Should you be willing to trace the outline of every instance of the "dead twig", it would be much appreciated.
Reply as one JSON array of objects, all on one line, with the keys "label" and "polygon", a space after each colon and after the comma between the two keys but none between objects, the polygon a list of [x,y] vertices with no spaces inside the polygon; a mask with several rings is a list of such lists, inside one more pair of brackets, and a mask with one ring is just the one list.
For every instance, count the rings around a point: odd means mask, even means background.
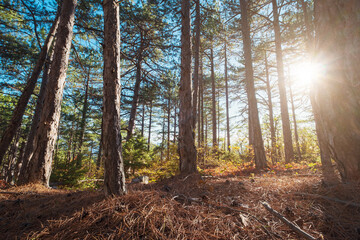
[{"label": "dead twig", "polygon": [[295,193],[295,195],[309,196],[310,197],[321,198],[326,200],[333,201],[335,202],[344,204],[348,206],[351,206],[355,207],[360,208],[360,204],[359,203],[355,203],[350,201],[340,200],[342,199],[333,198],[321,195],[316,194],[302,193]]},{"label": "dead twig", "polygon": [[261,202],[261,203],[265,208],[267,210],[273,215],[278,218],[284,223],[290,227],[290,228],[303,237],[307,239],[313,240],[317,239],[316,238],[301,229],[293,223],[287,219],[278,212],[270,207],[270,205],[266,202]]}]

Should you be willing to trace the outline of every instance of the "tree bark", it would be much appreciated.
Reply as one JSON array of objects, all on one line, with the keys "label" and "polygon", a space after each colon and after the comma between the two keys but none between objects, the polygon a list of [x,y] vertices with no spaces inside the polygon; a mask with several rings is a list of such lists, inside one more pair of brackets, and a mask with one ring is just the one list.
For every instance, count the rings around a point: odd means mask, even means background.
[{"label": "tree bark", "polygon": [[200,9],[200,0],[196,0],[195,5],[195,10],[196,14],[195,19],[195,33],[194,54],[194,72],[193,77],[194,75],[193,81],[194,85],[193,90],[193,128],[195,131],[196,127],[196,123],[198,111],[197,107],[198,105],[197,100],[198,102],[199,86],[199,74],[200,44],[200,30],[201,24],[200,20],[201,16]]},{"label": "tree bark", "polygon": [[150,105],[150,112],[149,121],[149,125],[148,140],[148,152],[150,149],[151,139],[151,135],[152,119],[153,104],[153,100],[151,98]]},{"label": "tree bark", "polygon": [[212,105],[211,109],[212,115],[212,135],[213,139],[212,140],[213,145],[213,149],[216,153],[217,145],[218,145],[217,140],[217,125],[216,106],[216,89],[215,82],[214,63],[214,59],[213,48],[211,45],[210,53],[211,71],[211,78],[212,88],[211,86]]},{"label": "tree bark", "polygon": [[30,132],[27,139],[26,144],[25,150],[21,165],[18,181],[18,185],[24,184],[28,179],[30,172],[28,167],[29,161],[34,153],[35,145],[35,136],[39,125],[41,114],[43,108],[48,77],[50,70],[50,65],[53,57],[49,55],[44,67],[41,86],[35,109],[31,127]]},{"label": "tree bark", "polygon": [[225,35],[225,61],[224,65],[225,77],[225,91],[226,109],[226,127],[227,145],[227,150],[230,151],[231,151],[230,145],[231,147],[230,138],[230,132],[229,113],[229,102],[228,83],[228,73],[227,54],[227,38]]},{"label": "tree bark", "polygon": [[188,124],[193,122],[192,80],[191,79],[191,62],[192,57],[191,48],[191,34],[190,11],[190,0],[182,0],[181,9],[182,24],[181,39],[181,74],[179,94],[180,102],[179,127],[179,144],[180,166],[180,173],[187,174],[197,172],[196,162],[197,156],[195,145],[193,128],[193,124]]},{"label": "tree bark", "polygon": [[277,63],[278,81],[280,98],[281,114],[283,132],[285,152],[285,162],[288,163],[294,160],[294,156],[292,138],[288,109],[286,92],[285,83],[284,71],[282,51],[282,44],[280,27],[279,20],[279,15],[278,11],[277,0],[272,0],[273,12],[274,20],[273,20],[275,36],[276,56]]},{"label": "tree bark", "polygon": [[324,64],[326,69],[315,83],[314,91],[315,101],[318,107],[320,120],[324,128],[328,146],[329,146],[333,158],[337,163],[341,176],[344,181],[352,180],[356,181],[360,179],[360,117],[359,113],[360,105],[360,99],[359,95],[360,87],[360,72],[359,68],[360,60],[360,33],[358,29],[360,22],[359,16],[360,6],[360,2],[356,0],[343,1],[337,0],[317,0],[315,3],[315,29],[316,33],[315,44],[316,60]]},{"label": "tree bark", "polygon": [[293,95],[292,88],[290,80],[289,79],[288,85],[289,87],[290,99],[292,111],[294,126],[294,134],[296,147],[297,153],[297,161],[300,161],[302,158],[300,146],[299,139],[297,124],[296,120],[296,116],[294,100]]},{"label": "tree bark", "polygon": [[124,164],[121,153],[121,137],[120,114],[121,83],[120,80],[120,29],[119,4],[116,0],[103,0],[104,18],[104,83],[103,114],[103,139],[102,144],[104,164],[105,164],[104,181],[104,189],[106,195],[121,195],[126,193],[125,181]]},{"label": "tree bark", "polygon": [[47,37],[41,50],[36,64],[29,79],[28,79],[25,87],[21,95],[13,112],[13,115],[1,139],[0,144],[0,166],[4,156],[12,140],[20,126],[22,121],[23,116],[30,98],[33,92],[42,69],[50,48],[59,24],[59,12],[57,15]]},{"label": "tree bark", "polygon": [[142,43],[143,45],[142,32],[141,35],[141,45],[139,50],[138,57],[136,65],[136,79],[134,89],[134,93],[131,106],[130,117],[128,125],[128,130],[126,138],[126,141],[129,141],[133,134],[133,130],[134,128],[136,115],[138,104],[139,99],[140,85],[142,80],[141,75],[142,68],[143,52],[142,53],[143,49]]},{"label": "tree bark", "polygon": [[60,119],[61,105],[66,76],[67,69],[70,50],[73,32],[74,19],[77,0],[64,0],[61,11],[61,15],[57,33],[57,37],[54,49],[54,59],[51,66],[49,77],[45,94],[43,110],[41,114],[38,130],[35,137],[35,148],[34,153],[29,162],[30,173],[28,182],[38,182],[48,186],[51,172],[53,154],[58,132],[58,128]]},{"label": "tree bark", "polygon": [[269,72],[268,61],[266,51],[265,54],[265,64],[266,82],[266,86],[268,99],[269,117],[270,130],[271,142],[271,158],[272,164],[275,164],[277,160],[276,147],[276,134],[275,130],[273,112],[272,93],[270,83]]},{"label": "tree bark", "polygon": [[[310,100],[312,108],[315,121],[317,137],[320,150],[320,155],[322,166],[324,180],[329,182],[336,181],[336,176],[334,170],[332,166],[330,150],[326,141],[325,131],[323,128],[323,124],[319,115],[319,111],[315,101],[315,94],[313,86],[310,89]],[[307,51],[310,56],[312,56],[314,48],[314,40],[311,32],[310,17],[307,9],[307,5],[304,0],[300,0],[301,6],[303,10],[304,15],[305,31],[305,39]]]},{"label": "tree bark", "polygon": [[241,10],[241,25],[243,42],[243,46],[245,61],[245,66],[246,84],[248,99],[249,111],[251,122],[252,129],[253,139],[252,147],[254,151],[255,162],[256,168],[261,169],[265,168],[267,166],[264,146],[262,136],[259,118],[257,103],[255,88],[254,83],[253,68],[251,48],[250,29],[248,15],[248,0],[240,0]]}]

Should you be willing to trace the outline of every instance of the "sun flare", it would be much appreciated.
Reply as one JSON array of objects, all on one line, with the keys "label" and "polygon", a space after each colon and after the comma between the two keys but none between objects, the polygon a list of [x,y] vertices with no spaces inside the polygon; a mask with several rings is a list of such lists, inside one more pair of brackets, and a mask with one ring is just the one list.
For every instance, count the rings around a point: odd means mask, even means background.
[{"label": "sun flare", "polygon": [[324,70],[324,66],[318,63],[316,63],[308,61],[303,61],[296,63],[292,64],[291,69],[291,76],[292,80],[296,85],[304,87],[308,87],[318,78],[323,74]]}]

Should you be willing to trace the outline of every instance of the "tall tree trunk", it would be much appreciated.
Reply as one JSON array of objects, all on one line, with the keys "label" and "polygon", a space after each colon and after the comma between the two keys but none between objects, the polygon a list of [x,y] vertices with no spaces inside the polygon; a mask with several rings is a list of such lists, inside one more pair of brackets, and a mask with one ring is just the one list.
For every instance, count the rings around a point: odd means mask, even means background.
[{"label": "tall tree trunk", "polygon": [[142,70],[143,50],[143,36],[142,32],[140,32],[141,38],[141,45],[139,50],[138,57],[136,65],[136,79],[135,83],[133,96],[131,108],[129,121],[128,126],[128,130],[126,138],[126,141],[129,141],[133,134],[133,132],[137,110],[139,98],[140,89],[140,85],[142,80],[141,72]]},{"label": "tall tree trunk", "polygon": [[171,104],[170,93],[168,97],[167,112],[167,160],[171,159],[170,158],[170,125],[171,111],[170,106],[171,108]]},{"label": "tall tree trunk", "polygon": [[196,161],[197,155],[195,145],[193,129],[193,124],[188,124],[193,121],[193,110],[192,91],[191,68],[192,57],[191,48],[191,34],[190,11],[190,0],[182,0],[181,9],[182,24],[181,39],[181,74],[179,94],[180,102],[179,125],[179,144],[180,166],[180,173],[186,174],[197,172]]},{"label": "tall tree trunk", "polygon": [[144,129],[145,125],[144,127],[145,121],[145,103],[143,103],[142,106],[142,112],[141,127],[141,136],[144,137]]},{"label": "tall tree trunk", "polygon": [[20,128],[15,135],[15,139],[14,139],[9,151],[8,158],[8,163],[6,173],[6,182],[13,184],[14,168],[15,170],[16,159],[19,146],[20,135]]},{"label": "tall tree trunk", "polygon": [[[330,150],[326,141],[325,131],[323,128],[323,124],[319,115],[319,111],[317,105],[316,105],[314,88],[311,86],[310,93],[310,100],[312,107],[314,117],[316,126],[316,130],[320,151],[320,156],[322,165],[323,175],[325,181],[332,181],[336,180],[334,169],[332,166]],[[304,14],[305,32],[305,39],[307,51],[310,56],[312,56],[314,48],[314,40],[311,32],[310,17],[308,11],[306,2],[303,0],[299,0]]]},{"label": "tall tree trunk", "polygon": [[266,82],[266,86],[268,99],[269,117],[270,130],[271,142],[271,158],[272,164],[275,164],[277,160],[276,147],[276,133],[274,123],[273,111],[272,94],[270,83],[269,73],[269,69],[267,55],[265,51],[265,64]]},{"label": "tall tree trunk", "polygon": [[228,73],[227,54],[227,38],[225,35],[225,61],[224,65],[225,77],[225,91],[226,109],[226,127],[227,145],[227,150],[230,151],[231,151],[230,145],[231,147],[230,138],[230,132],[229,107],[229,102],[228,83]]},{"label": "tall tree trunk", "polygon": [[82,117],[80,123],[80,130],[78,140],[77,152],[78,151],[76,158],[77,167],[81,167],[82,165],[82,158],[83,156],[82,151],[82,147],[85,133],[87,116],[88,108],[88,96],[90,77],[90,67],[89,67],[87,76],[85,84],[84,103],[83,102]]},{"label": "tall tree trunk", "polygon": [[196,14],[195,19],[195,33],[194,54],[194,72],[193,77],[194,75],[193,82],[194,83],[193,90],[193,128],[195,131],[198,111],[197,107],[198,105],[197,100],[198,102],[199,86],[199,74],[200,44],[200,30],[201,24],[200,20],[201,16],[200,7],[200,0],[196,0],[195,5],[195,10]]},{"label": "tall tree trunk", "polygon": [[61,11],[61,15],[57,33],[57,37],[54,49],[54,59],[51,66],[49,77],[45,94],[43,110],[41,114],[38,130],[35,139],[35,148],[34,153],[29,162],[30,173],[28,182],[38,182],[48,186],[51,172],[53,154],[58,132],[58,128],[60,119],[61,105],[66,76],[67,69],[70,50],[73,32],[74,19],[77,0],[64,0]]},{"label": "tall tree trunk", "polygon": [[148,140],[148,152],[150,149],[151,139],[151,135],[152,119],[153,104],[153,100],[151,98],[150,105],[150,112],[149,121],[149,125]]},{"label": "tall tree trunk", "polygon": [[291,83],[289,78],[288,86],[289,85],[290,100],[291,104],[293,118],[294,126],[294,131],[295,141],[297,152],[297,159],[299,162],[302,158],[300,146],[299,141],[298,129],[297,127],[296,116],[294,100],[293,95]]},{"label": "tall tree trunk", "polygon": [[241,25],[243,42],[243,46],[245,61],[245,67],[246,83],[250,116],[252,129],[253,139],[253,146],[255,161],[256,168],[261,169],[267,166],[264,146],[262,136],[259,118],[258,111],[256,95],[254,83],[251,47],[250,30],[248,15],[248,0],[240,0],[241,10]]},{"label": "tall tree trunk", "polygon": [[360,72],[359,68],[360,60],[360,33],[358,30],[360,23],[359,15],[360,7],[360,2],[356,0],[343,1],[337,0],[317,0],[315,3],[315,22],[316,40],[315,44],[316,59],[325,65],[326,70],[315,84],[315,100],[318,107],[320,120],[326,135],[327,143],[330,148],[332,156],[337,163],[343,180],[353,180],[358,181],[360,178],[360,119],[359,115],[360,103],[360,99],[359,95],[360,89]]},{"label": "tall tree trunk", "polygon": [[282,46],[281,33],[280,29],[278,8],[277,4],[277,0],[272,0],[273,12],[274,20],[273,20],[275,36],[276,56],[277,63],[278,81],[280,98],[281,114],[283,134],[284,139],[285,157],[285,162],[288,163],[294,160],[294,156],[292,138],[288,109],[286,92],[285,83],[284,71],[282,51]]},{"label": "tall tree trunk", "polygon": [[103,0],[104,18],[104,74],[103,125],[103,142],[103,157],[105,166],[104,181],[104,189],[106,195],[121,195],[126,193],[125,181],[124,164],[121,153],[121,137],[120,114],[121,83],[120,80],[120,30],[119,3],[115,0]]},{"label": "tall tree trunk", "polygon": [[22,121],[23,116],[30,98],[33,92],[42,69],[50,48],[52,43],[59,24],[59,12],[57,15],[47,37],[41,50],[36,64],[30,77],[27,81],[26,85],[21,95],[13,112],[13,115],[7,127],[2,136],[0,143],[0,166],[4,156],[13,138],[20,126]]},{"label": "tall tree trunk", "polygon": [[[102,160],[102,147],[103,143],[102,145],[103,139],[103,131],[101,131],[99,148],[97,159],[96,165],[98,170],[99,170],[103,163]],[[101,130],[103,129],[103,119],[102,117],[101,126]]]},{"label": "tall tree trunk", "polygon": [[174,106],[175,106],[174,113],[174,133],[173,138],[174,144],[176,143],[177,135],[176,136],[177,132],[177,102],[175,99]]},{"label": "tall tree trunk", "polygon": [[28,165],[29,161],[33,154],[35,147],[35,137],[38,127],[40,120],[41,113],[43,108],[46,88],[49,74],[50,70],[50,66],[52,59],[53,54],[49,54],[52,56],[48,56],[47,61],[45,62],[40,90],[35,109],[32,121],[30,132],[27,139],[26,144],[24,155],[22,159],[18,181],[18,184],[24,184],[28,178],[30,173]]},{"label": "tall tree trunk", "polygon": [[212,86],[211,90],[212,96],[212,106],[211,110],[212,114],[212,132],[213,140],[212,138],[214,152],[217,148],[217,125],[216,106],[216,92],[215,81],[214,64],[214,60],[213,47],[211,46],[210,58],[211,64],[211,76]]}]

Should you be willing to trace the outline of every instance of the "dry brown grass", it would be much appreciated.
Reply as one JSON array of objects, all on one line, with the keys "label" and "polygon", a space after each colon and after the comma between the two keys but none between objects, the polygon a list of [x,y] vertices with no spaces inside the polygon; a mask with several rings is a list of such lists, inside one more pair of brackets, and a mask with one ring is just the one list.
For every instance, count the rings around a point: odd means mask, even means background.
[{"label": "dry brown grass", "polygon": [[299,191],[359,202],[360,192],[359,184],[339,184],[331,186],[324,186],[319,175],[292,175],[285,172],[280,175],[259,173],[254,176],[201,177],[197,175],[174,177],[155,184],[144,185],[136,184],[129,186],[129,194],[120,197],[104,198],[102,192],[75,192],[47,189],[40,186],[28,186],[4,190],[10,193],[0,193],[0,235],[7,239],[154,239],[300,239],[300,237],[268,212],[261,206],[260,201],[266,201],[275,209],[304,230],[320,239],[359,239],[360,215],[359,209],[323,199],[296,195]]}]

